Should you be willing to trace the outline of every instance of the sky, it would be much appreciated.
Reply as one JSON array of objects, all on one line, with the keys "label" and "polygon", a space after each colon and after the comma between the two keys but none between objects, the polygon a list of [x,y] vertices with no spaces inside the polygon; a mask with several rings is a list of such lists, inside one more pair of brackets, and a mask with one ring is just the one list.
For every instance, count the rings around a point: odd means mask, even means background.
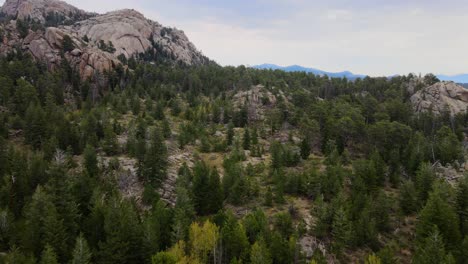
[{"label": "sky", "polygon": [[222,0],[173,0],[169,1],[151,0],[66,0],[67,2],[85,10],[101,13],[117,9],[128,8],[136,9],[149,18],[167,26],[176,27],[184,31],[192,42],[207,56],[222,65],[255,65],[265,63],[272,63],[284,66],[296,64],[328,71],[338,71],[349,70],[355,73],[377,76],[413,73],[431,73],[452,75],[468,72],[468,0],[342,0],[240,0],[236,1]]}]

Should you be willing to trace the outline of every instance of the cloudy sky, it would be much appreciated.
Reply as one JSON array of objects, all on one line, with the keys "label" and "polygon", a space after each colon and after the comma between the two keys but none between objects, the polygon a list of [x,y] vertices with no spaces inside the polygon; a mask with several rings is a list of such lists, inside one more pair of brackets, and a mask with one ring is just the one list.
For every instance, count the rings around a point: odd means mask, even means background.
[{"label": "cloudy sky", "polygon": [[464,0],[337,0],[324,1],[306,0],[240,0],[236,1],[222,0],[173,0],[169,1],[149,0],[67,0],[67,2],[88,11],[103,12],[123,8],[132,8],[138,10],[150,18],[168,26],[174,26],[183,30],[197,47],[206,55],[223,65],[252,65],[266,63],[285,65],[297,64],[329,71],[349,70],[355,73],[368,74],[373,76],[398,74],[430,72],[448,74],[468,73],[468,2]]}]

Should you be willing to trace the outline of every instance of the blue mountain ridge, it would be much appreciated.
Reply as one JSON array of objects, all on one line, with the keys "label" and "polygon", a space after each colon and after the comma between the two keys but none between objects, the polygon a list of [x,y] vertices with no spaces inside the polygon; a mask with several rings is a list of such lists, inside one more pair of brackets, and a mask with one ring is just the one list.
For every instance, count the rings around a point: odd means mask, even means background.
[{"label": "blue mountain ridge", "polygon": [[445,75],[437,75],[438,78],[442,81],[452,81],[458,83],[462,83],[467,84],[468,82],[468,74],[460,74],[458,75],[451,75],[453,76]]},{"label": "blue mountain ridge", "polygon": [[[364,78],[368,75],[355,74],[349,71],[335,72],[329,72],[318,69],[305,67],[298,65],[285,66],[281,66],[274,64],[263,64],[259,65],[255,65],[250,67],[257,69],[261,69],[282,70],[288,72],[305,72],[323,76],[324,75],[335,78],[341,78],[346,77],[347,79],[354,80],[358,78]],[[468,74],[462,74],[456,75],[451,76],[447,75],[436,75],[442,81],[452,81],[457,83],[466,84],[468,83]],[[393,76],[387,76],[390,78]]]}]

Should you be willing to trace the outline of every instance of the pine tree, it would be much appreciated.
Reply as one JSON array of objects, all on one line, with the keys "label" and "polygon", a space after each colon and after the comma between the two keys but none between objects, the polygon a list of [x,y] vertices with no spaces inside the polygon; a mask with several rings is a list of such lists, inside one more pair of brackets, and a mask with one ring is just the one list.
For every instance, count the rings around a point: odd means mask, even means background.
[{"label": "pine tree", "polygon": [[461,240],[461,236],[459,230],[459,219],[453,207],[446,198],[446,191],[436,185],[434,190],[430,195],[425,207],[419,212],[419,220],[416,229],[416,239],[421,242],[425,239],[430,236],[434,226],[437,228],[446,245],[448,250],[455,250],[458,246]]},{"label": "pine tree", "polygon": [[253,145],[257,145],[259,143],[258,136],[258,132],[256,127],[254,127],[252,132],[251,141]]},{"label": "pine tree", "polygon": [[246,261],[249,253],[249,244],[245,229],[242,224],[238,222],[232,213],[228,213],[227,217],[221,230],[221,236],[224,252],[223,256],[225,257],[226,262],[230,262],[231,260],[236,259]]},{"label": "pine tree", "polygon": [[165,118],[164,118],[162,122],[162,125],[163,135],[165,139],[169,139],[171,137],[172,133],[169,121]]},{"label": "pine tree", "polygon": [[104,222],[105,240],[99,242],[99,256],[98,254],[99,263],[109,264],[116,263],[143,263],[142,249],[143,251],[142,239],[143,235],[140,221],[137,213],[134,207],[130,202],[125,200],[121,201],[119,197],[112,197],[108,204],[104,218]]},{"label": "pine tree", "polygon": [[276,141],[272,143],[270,151],[271,155],[271,167],[274,169],[278,169],[283,166],[282,148],[279,142]]},{"label": "pine tree", "polygon": [[57,256],[54,250],[51,246],[47,244],[44,249],[42,253],[41,258],[40,264],[58,264]]},{"label": "pine tree", "polygon": [[182,187],[178,187],[176,191],[177,195],[176,203],[174,209],[173,230],[172,237],[174,242],[188,238],[188,233],[190,224],[195,216],[195,209],[192,201],[187,190]]},{"label": "pine tree", "polygon": [[168,208],[166,208],[166,205],[163,201],[159,200],[153,206],[151,210],[144,219],[143,226],[143,243],[145,252],[150,255],[161,250],[165,249],[170,246],[171,238],[171,231],[170,227],[172,223],[172,211]]},{"label": "pine tree", "polygon": [[102,145],[103,149],[106,153],[107,155],[111,156],[117,154],[118,152],[119,145],[117,140],[117,136],[114,131],[111,125],[107,124],[104,128],[104,139]]},{"label": "pine tree", "polygon": [[205,215],[217,212],[222,206],[223,200],[223,196],[221,187],[220,182],[219,175],[215,169],[212,173],[204,162],[196,164],[194,168],[194,175],[192,191],[194,196],[194,202],[197,213],[201,215]]},{"label": "pine tree", "polygon": [[27,109],[31,104],[38,104],[39,100],[36,88],[33,86],[27,81],[23,79],[18,79],[17,82],[17,87],[15,90],[14,98],[13,99],[16,112],[22,116],[23,116]]},{"label": "pine tree", "polygon": [[444,243],[443,239],[437,228],[431,228],[428,236],[417,246],[415,255],[412,263],[417,264],[455,264],[450,261],[452,257],[446,254]]},{"label": "pine tree", "polygon": [[34,193],[31,200],[26,207],[24,213],[25,220],[24,229],[22,233],[22,246],[28,251],[32,252],[38,257],[47,243],[55,250],[60,261],[67,259],[69,253],[67,233],[67,230],[61,214],[59,214],[58,209],[54,204],[54,197],[46,192],[40,185]]},{"label": "pine tree", "polygon": [[454,161],[458,159],[462,156],[462,149],[459,141],[456,135],[452,131],[449,127],[445,126],[437,131],[436,138],[436,151],[438,159],[444,164]]},{"label": "pine tree", "polygon": [[341,252],[341,250],[347,246],[349,241],[350,241],[350,232],[351,230],[350,223],[347,217],[346,213],[342,207],[339,207],[335,212],[333,218],[332,230],[332,234],[334,241],[334,246],[336,251],[337,249],[337,252]]},{"label": "pine tree", "polygon": [[457,212],[459,216],[461,229],[461,234],[464,236],[468,236],[468,175],[465,175],[463,179],[461,179],[458,185],[457,192],[456,196]]},{"label": "pine tree", "polygon": [[249,129],[247,127],[244,129],[243,144],[243,149],[245,150],[249,150],[250,148],[250,146],[251,142]]},{"label": "pine tree", "polygon": [[72,256],[71,264],[90,264],[92,255],[88,245],[82,233],[77,237],[76,241]]},{"label": "pine tree", "polygon": [[99,171],[97,159],[96,151],[91,145],[87,145],[84,151],[84,166],[88,175],[92,177],[96,177],[98,175]]},{"label": "pine tree", "polygon": [[54,225],[54,221],[60,221],[61,223],[57,224],[57,231],[63,224],[64,233],[64,237],[59,237],[59,241],[62,241],[59,248],[59,242],[57,242],[57,246],[51,243],[54,247],[61,261],[65,257],[67,260],[73,247],[75,242],[73,238],[78,231],[79,227],[79,212],[78,205],[72,192],[72,182],[68,175],[64,166],[66,164],[54,163],[49,169],[50,179],[46,186],[46,189],[51,196],[55,205],[56,211],[59,216],[59,220],[53,220],[51,224],[51,230]]},{"label": "pine tree", "polygon": [[262,240],[255,242],[252,246],[250,256],[250,262],[253,264],[272,264],[272,260],[270,254],[270,253],[264,242]]},{"label": "pine tree", "polygon": [[411,214],[412,213],[416,211],[418,205],[416,189],[412,181],[408,180],[408,181],[404,182],[400,188],[399,205],[405,215]]},{"label": "pine tree", "polygon": [[64,35],[62,42],[62,50],[65,52],[69,52],[73,50],[74,49],[74,45],[73,41],[69,35]]},{"label": "pine tree", "polygon": [[434,183],[435,176],[431,166],[429,163],[422,163],[419,168],[416,175],[415,184],[416,189],[418,196],[418,201],[420,205],[424,205],[427,201],[428,195],[432,187],[433,181]]},{"label": "pine tree", "polygon": [[167,149],[165,144],[161,133],[158,128],[153,131],[151,139],[150,145],[145,154],[144,161],[140,164],[139,171],[140,176],[148,183],[157,188],[161,186],[162,182],[166,179],[167,175],[166,173],[168,164],[167,157]]},{"label": "pine tree", "polygon": [[301,142],[300,146],[300,150],[302,159],[307,160],[310,155],[311,149],[309,141],[307,138],[304,138]]},{"label": "pine tree", "polygon": [[211,173],[210,174],[208,185],[210,191],[209,200],[208,199],[209,205],[209,211],[213,213],[217,212],[218,211],[222,208],[223,204],[223,194],[221,185],[220,181],[220,177],[218,173],[217,169],[213,169]]},{"label": "pine tree", "polygon": [[228,124],[228,128],[226,136],[226,141],[228,146],[232,145],[235,132],[234,131],[234,125],[231,120],[231,122]]},{"label": "pine tree", "polygon": [[26,121],[25,130],[25,139],[26,143],[32,145],[37,150],[46,140],[46,136],[47,136],[45,114],[41,106],[37,104],[30,104],[26,111],[25,116],[25,123]]}]

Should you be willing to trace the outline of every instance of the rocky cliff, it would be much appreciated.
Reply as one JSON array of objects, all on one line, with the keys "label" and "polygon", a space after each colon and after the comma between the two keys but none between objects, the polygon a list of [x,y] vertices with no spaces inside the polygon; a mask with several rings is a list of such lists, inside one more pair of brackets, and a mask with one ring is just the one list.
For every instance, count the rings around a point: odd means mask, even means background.
[{"label": "rocky cliff", "polygon": [[64,20],[68,19],[70,20],[88,17],[92,14],[79,9],[62,1],[54,0],[7,0],[2,7],[0,11],[6,15],[20,19],[28,19],[35,20],[42,23],[46,23],[46,19],[49,14],[53,14],[59,16],[61,16]]},{"label": "rocky cliff", "polygon": [[[99,15],[87,13],[64,2],[53,0],[7,0],[1,10],[5,14],[16,18],[3,26],[3,40],[0,46],[0,53],[5,53],[18,46],[38,60],[45,63],[52,70],[59,66],[62,59],[66,59],[74,69],[78,70],[83,79],[91,78],[96,72],[103,72],[111,69],[122,63],[121,61],[146,52],[150,52],[152,60],[162,56],[173,61],[193,65],[206,63],[207,59],[199,52],[182,31],[176,29],[164,27],[160,24],[145,18],[142,14],[134,10],[121,10]],[[26,18],[30,21],[43,25],[35,30],[30,29],[22,38],[19,32],[17,21]],[[55,27],[47,26],[51,14],[57,14],[61,17],[67,16],[68,22]],[[67,37],[67,47],[63,46]]]},{"label": "rocky cliff", "polygon": [[463,87],[452,82],[438,82],[438,83],[418,91],[411,97],[411,102],[415,111],[420,112],[426,112],[431,110],[435,114],[439,114],[447,110],[453,115],[466,111],[468,106],[468,90]]}]

